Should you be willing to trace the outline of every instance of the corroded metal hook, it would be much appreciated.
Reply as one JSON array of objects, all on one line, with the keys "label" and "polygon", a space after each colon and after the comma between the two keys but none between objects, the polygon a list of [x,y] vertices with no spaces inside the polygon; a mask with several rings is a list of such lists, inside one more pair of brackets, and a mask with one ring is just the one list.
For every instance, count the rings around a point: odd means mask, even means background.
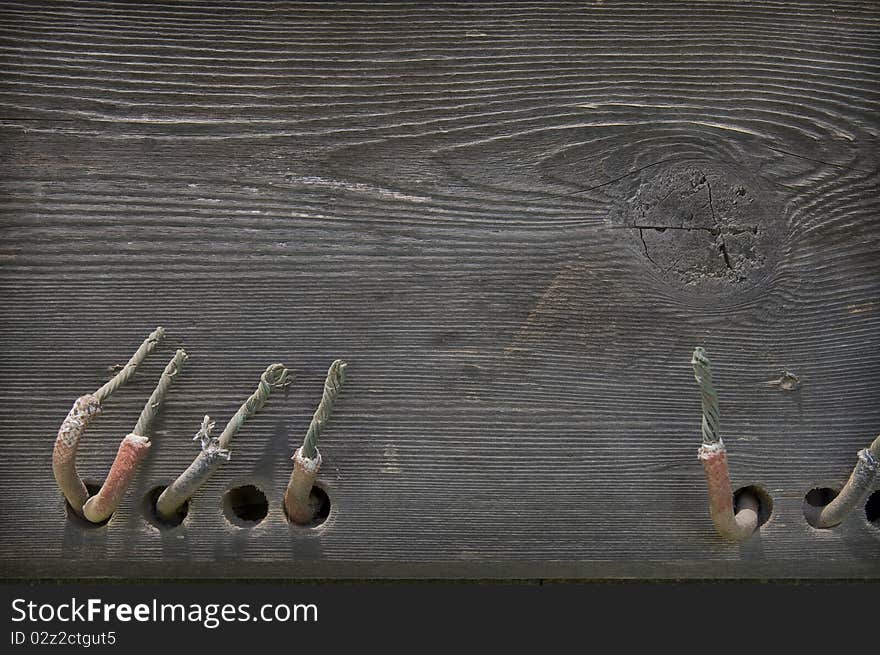
[{"label": "corroded metal hook", "polygon": [[846,483],[832,501],[822,507],[812,507],[806,504],[808,521],[816,528],[831,528],[841,523],[850,512],[861,502],[871,489],[874,482],[880,473],[880,435],[878,435],[868,448],[864,448],[857,453],[857,461]]},{"label": "corroded metal hook", "polygon": [[119,373],[92,394],[86,394],[78,398],[59,428],[53,451],[53,472],[59,488],[76,514],[83,516],[83,508],[90,495],[76,468],[76,458],[80,442],[86,429],[102,410],[102,403],[114,392],[130,380],[139,364],[152,352],[165,333],[163,327],[158,327],[146,339]]},{"label": "corroded metal hook", "polygon": [[741,541],[752,535],[758,528],[760,502],[757,497],[748,491],[740,494],[739,511],[734,512],[734,501],[729,474],[726,449],[720,435],[720,414],[717,394],[712,383],[711,364],[704,349],[699,347],[694,350],[692,361],[695,377],[700,386],[702,410],[702,445],[698,452],[698,456],[703,465],[707,486],[711,519],[717,531],[723,538],[733,541]]},{"label": "corroded metal hook", "polygon": [[153,421],[167,394],[172,383],[188,357],[184,350],[179,349],[167,365],[157,385],[143,409],[134,430],[123,439],[107,477],[100,490],[86,501],[83,507],[83,513],[86,519],[94,523],[101,523],[107,520],[119,506],[140,463],[148,454],[151,443],[148,435]]}]

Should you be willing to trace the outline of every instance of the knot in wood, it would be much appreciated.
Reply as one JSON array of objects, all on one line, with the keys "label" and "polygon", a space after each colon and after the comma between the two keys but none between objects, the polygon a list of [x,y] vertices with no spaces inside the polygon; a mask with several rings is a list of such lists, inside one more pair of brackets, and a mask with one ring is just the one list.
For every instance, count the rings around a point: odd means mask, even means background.
[{"label": "knot in wood", "polygon": [[744,285],[751,286],[766,275],[766,269],[775,249],[775,227],[761,183],[732,167],[712,162],[680,162],[665,167],[648,170],[632,178],[632,183],[621,195],[611,217],[615,227],[628,236],[637,252],[667,280],[688,286],[737,288]]}]

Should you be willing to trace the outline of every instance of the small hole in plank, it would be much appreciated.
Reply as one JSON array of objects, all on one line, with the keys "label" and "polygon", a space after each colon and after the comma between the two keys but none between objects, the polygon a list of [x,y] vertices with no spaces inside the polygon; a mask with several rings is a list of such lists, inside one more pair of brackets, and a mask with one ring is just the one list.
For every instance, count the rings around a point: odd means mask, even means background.
[{"label": "small hole in plank", "polygon": [[866,520],[877,528],[880,528],[880,490],[875,490],[869,497],[865,507]]},{"label": "small hole in plank", "polygon": [[268,501],[263,491],[253,485],[245,485],[230,489],[223,497],[223,510],[226,517],[230,522],[241,527],[253,527],[263,520],[268,515]]},{"label": "small hole in plank", "polygon": [[837,526],[832,526],[823,528],[817,524],[819,515],[822,509],[835,499],[839,492],[839,489],[828,487],[813,487],[804,497],[803,507],[804,517],[811,526],[818,529],[830,529]]}]

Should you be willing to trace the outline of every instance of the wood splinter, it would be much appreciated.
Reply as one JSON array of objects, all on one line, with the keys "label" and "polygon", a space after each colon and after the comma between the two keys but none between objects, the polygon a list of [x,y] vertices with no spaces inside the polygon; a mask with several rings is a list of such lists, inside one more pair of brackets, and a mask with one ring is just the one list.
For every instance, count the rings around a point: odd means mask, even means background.
[{"label": "wood splinter", "polygon": [[760,504],[757,496],[746,490],[740,494],[738,511],[734,512],[734,499],[730,481],[726,449],[719,434],[720,418],[717,394],[712,384],[711,365],[703,347],[694,349],[692,360],[696,381],[700,384],[702,407],[702,445],[698,452],[698,456],[703,465],[707,486],[711,519],[718,534],[729,541],[741,541],[751,536],[758,529]]},{"label": "wood splinter", "polygon": [[297,448],[293,456],[294,467],[285,493],[284,504],[289,521],[299,525],[307,525],[311,523],[319,509],[313,501],[311,491],[317,479],[322,461],[321,455],[317,448],[317,441],[329,417],[336,399],[345,380],[347,363],[342,360],[334,360],[328,371],[320,403],[314,414],[301,447]]}]

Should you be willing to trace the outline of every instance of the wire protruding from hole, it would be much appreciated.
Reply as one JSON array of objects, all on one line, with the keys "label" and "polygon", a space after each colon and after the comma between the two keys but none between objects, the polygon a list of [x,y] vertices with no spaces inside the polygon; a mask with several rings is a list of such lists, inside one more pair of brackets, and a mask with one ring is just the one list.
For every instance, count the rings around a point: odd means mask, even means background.
[{"label": "wire protruding from hole", "polygon": [[182,349],[178,349],[165,368],[156,387],[144,407],[132,432],[138,435],[149,436],[154,420],[164,401],[172,384],[188,359],[188,353]]},{"label": "wire protruding from hole", "polygon": [[700,387],[702,410],[702,436],[703,444],[714,444],[721,442],[720,431],[720,414],[718,396],[713,384],[711,368],[711,363],[703,347],[696,347],[692,356],[692,362],[695,378]]},{"label": "wire protruding from hole", "polygon": [[846,483],[837,495],[829,502],[823,506],[815,506],[809,503],[805,504],[805,512],[808,522],[816,528],[825,529],[839,525],[852,510],[861,503],[870,491],[880,472],[880,435],[878,435],[869,447],[861,450],[857,454],[857,461]]},{"label": "wire protruding from hole", "polygon": [[218,439],[218,444],[221,449],[228,449],[233,437],[249,418],[255,415],[265,405],[273,391],[288,387],[292,381],[292,376],[289,370],[283,364],[277,363],[269,366],[261,376],[260,383],[255,391],[237,411],[235,415],[229,421]]},{"label": "wire protruding from hole", "polygon": [[152,429],[152,424],[167,395],[171,385],[188,357],[184,350],[178,349],[164,370],[157,385],[141,413],[133,432],[126,436],[121,443],[105,482],[97,493],[86,501],[83,507],[83,513],[86,519],[95,523],[100,523],[109,519],[119,506],[140,464],[147,456],[151,445],[149,435]]},{"label": "wire protruding from hole", "polygon": [[77,399],[59,428],[53,451],[53,473],[59,488],[67,500],[71,508],[78,516],[83,517],[83,507],[89,497],[89,493],[76,468],[76,458],[80,442],[87,427],[102,412],[102,403],[115,391],[130,380],[139,365],[154,349],[165,333],[164,328],[158,326],[144,341],[121,371],[92,394],[86,394]]},{"label": "wire protruding from hole", "polygon": [[189,507],[189,503],[184,503],[180,508],[177,514],[170,520],[163,520],[158,517],[156,510],[156,503],[159,497],[166,487],[162,485],[151,488],[142,499],[141,504],[142,513],[147,522],[153,526],[161,530],[169,529],[177,527],[182,524],[188,513]]},{"label": "wire protruding from hole", "polygon": [[317,441],[328,420],[346,377],[347,363],[337,358],[331,365],[328,370],[321,399],[310,424],[302,446],[296,450],[293,456],[294,466],[285,494],[285,508],[289,519],[296,524],[303,525],[311,523],[316,510],[310,498],[312,489],[316,481],[323,460],[317,446]]},{"label": "wire protruding from hole", "polygon": [[717,532],[726,540],[741,541],[752,535],[758,527],[758,513],[760,505],[758,499],[751,493],[741,493],[739,501],[739,510],[734,514],[734,498],[730,481],[726,449],[720,435],[720,414],[717,395],[712,384],[711,364],[704,349],[699,347],[694,350],[692,361],[695,377],[700,386],[702,403],[702,445],[698,452],[698,456],[703,465],[706,480],[711,517]]},{"label": "wire protruding from hole", "polygon": [[311,491],[317,479],[322,461],[321,453],[316,451],[316,458],[307,458],[302,455],[302,448],[298,448],[293,455],[294,467],[285,493],[284,506],[290,521],[299,525],[306,525],[310,523],[314,515],[314,508],[310,501]]},{"label": "wire protruding from hole", "polygon": [[83,515],[89,521],[96,524],[106,521],[118,507],[128,487],[136,472],[138,465],[148,454],[151,444],[147,437],[129,433],[121,442],[116,456],[106,479],[100,490],[86,501],[83,507]]},{"label": "wire protruding from hole", "polygon": [[317,441],[328,420],[346,377],[347,363],[340,359],[334,360],[328,370],[321,399],[311,421],[302,445],[303,456],[309,459],[315,458],[317,454]]},{"label": "wire protruding from hole", "polygon": [[165,337],[165,332],[164,328],[160,326],[155,329],[142,343],[126,365],[110,380],[98,389],[93,395],[98,398],[98,402],[103,402],[114,392],[129,381],[133,376],[137,368],[143,361],[155,348],[161,339]]},{"label": "wire protruding from hole", "polygon": [[100,401],[92,394],[86,394],[76,400],[59,428],[53,451],[53,473],[58,486],[74,513],[83,518],[83,506],[90,495],[76,468],[76,460],[79,444],[86,429],[102,410]]},{"label": "wire protruding from hole", "polygon": [[214,425],[208,416],[204,417],[201,426],[194,439],[200,441],[201,451],[187,469],[170,485],[160,495],[156,504],[156,515],[162,521],[173,521],[178,514],[182,505],[188,501],[205,482],[231,457],[230,446],[232,439],[240,428],[265,405],[273,391],[287,387],[292,381],[292,376],[289,370],[281,364],[272,364],[265,370],[256,390],[241,406],[225,427],[220,437],[215,439],[209,435]]}]

